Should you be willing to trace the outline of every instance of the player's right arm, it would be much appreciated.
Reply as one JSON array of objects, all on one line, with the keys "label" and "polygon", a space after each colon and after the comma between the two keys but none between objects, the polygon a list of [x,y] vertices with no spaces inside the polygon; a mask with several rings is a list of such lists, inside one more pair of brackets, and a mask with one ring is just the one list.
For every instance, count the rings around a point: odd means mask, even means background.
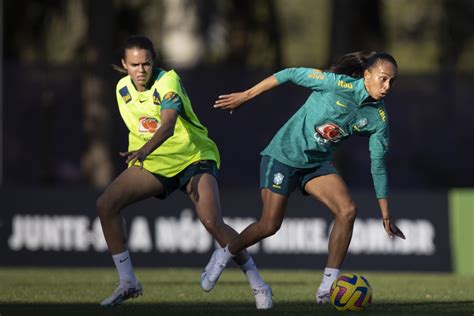
[{"label": "player's right arm", "polygon": [[233,93],[224,95],[220,95],[217,101],[215,101],[214,107],[219,109],[230,110],[231,112],[239,107],[244,103],[257,96],[281,84],[289,81],[295,84],[309,88],[316,91],[333,90],[336,85],[337,80],[334,73],[324,73],[318,69],[310,68],[288,68],[278,72],[273,75],[266,78],[246,91]]},{"label": "player's right arm", "polygon": [[219,96],[218,100],[215,101],[214,108],[226,110],[230,110],[231,112],[241,106],[242,104],[264,92],[269,90],[279,85],[279,83],[275,75],[273,75],[266,78],[254,86],[247,90],[242,92],[238,92]]},{"label": "player's right arm", "polygon": [[275,74],[275,76],[280,84],[287,82],[291,82],[294,84],[308,88],[317,91],[334,91],[339,77],[336,74],[328,72],[323,72],[319,69],[298,67],[300,68],[288,68],[280,71]]}]

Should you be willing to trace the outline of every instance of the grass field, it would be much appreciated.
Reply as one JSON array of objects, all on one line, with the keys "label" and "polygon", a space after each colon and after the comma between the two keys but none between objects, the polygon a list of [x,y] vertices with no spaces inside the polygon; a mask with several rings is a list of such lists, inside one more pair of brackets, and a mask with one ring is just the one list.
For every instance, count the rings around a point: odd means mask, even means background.
[{"label": "grass field", "polygon": [[[0,268],[0,316],[17,315],[221,315],[309,315],[326,314],[342,315],[330,306],[318,306],[314,300],[314,293],[320,281],[321,271],[295,270],[262,270],[263,277],[271,284],[274,294],[274,309],[267,311],[259,311],[255,309],[254,302],[247,281],[240,271],[231,268],[225,271],[215,289],[210,293],[204,293],[199,286],[200,271],[196,269],[136,269],[137,275],[144,286],[144,296],[112,309],[103,309],[97,304],[112,292],[116,284],[116,273],[113,269],[31,268]],[[361,272],[368,278],[374,292],[373,305],[363,313],[382,315],[409,315],[413,314],[440,315],[446,314],[457,315],[474,315],[474,276],[463,277],[450,274]]]}]

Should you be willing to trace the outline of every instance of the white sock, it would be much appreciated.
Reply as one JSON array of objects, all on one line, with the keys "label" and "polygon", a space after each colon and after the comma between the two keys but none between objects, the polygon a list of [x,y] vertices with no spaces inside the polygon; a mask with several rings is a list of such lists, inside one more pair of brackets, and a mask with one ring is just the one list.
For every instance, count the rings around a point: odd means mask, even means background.
[{"label": "white sock", "polygon": [[340,269],[328,268],[326,267],[324,271],[323,278],[320,286],[318,290],[319,291],[323,291],[325,292],[330,290],[332,284],[336,279],[339,275],[340,271]]},{"label": "white sock", "polygon": [[249,258],[244,264],[240,265],[241,270],[243,271],[247,278],[252,289],[258,288],[266,284],[260,275],[256,266],[252,258],[252,257],[249,256]]},{"label": "white sock", "polygon": [[131,258],[128,250],[118,254],[112,255],[112,257],[119,275],[120,282],[121,281],[125,281],[131,283],[136,283],[137,281],[136,277],[134,273],[131,261]]},{"label": "white sock", "polygon": [[227,262],[234,257],[236,256],[234,255],[229,251],[228,246],[228,244],[224,249],[223,247],[224,252],[223,250],[224,258],[226,259],[226,263]]}]

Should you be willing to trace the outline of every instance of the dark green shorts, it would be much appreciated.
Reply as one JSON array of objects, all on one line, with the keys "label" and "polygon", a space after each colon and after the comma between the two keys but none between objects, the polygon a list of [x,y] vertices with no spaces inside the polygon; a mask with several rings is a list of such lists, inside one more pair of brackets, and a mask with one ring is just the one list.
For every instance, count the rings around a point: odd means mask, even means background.
[{"label": "dark green shorts", "polygon": [[168,196],[178,188],[185,192],[187,184],[193,176],[206,173],[213,175],[217,181],[218,177],[218,170],[216,162],[212,160],[202,160],[191,164],[182,171],[176,175],[172,177],[165,177],[161,175],[152,173],[162,184],[164,188],[164,190],[162,194],[155,196],[160,199],[164,199]]},{"label": "dark green shorts", "polygon": [[332,174],[337,174],[337,171],[331,162],[325,162],[315,167],[309,168],[297,168],[286,165],[269,156],[262,156],[260,167],[260,189],[266,188],[274,192],[288,197],[294,191],[296,187],[299,187],[303,194],[307,196],[307,192],[304,189],[305,184],[312,179],[323,175]]}]

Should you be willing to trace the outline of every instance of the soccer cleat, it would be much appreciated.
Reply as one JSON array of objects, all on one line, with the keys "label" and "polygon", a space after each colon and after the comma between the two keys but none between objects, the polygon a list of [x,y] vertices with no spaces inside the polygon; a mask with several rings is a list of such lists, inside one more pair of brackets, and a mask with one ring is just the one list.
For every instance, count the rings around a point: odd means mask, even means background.
[{"label": "soccer cleat", "polygon": [[272,297],[273,295],[271,287],[267,284],[264,285],[258,288],[252,289],[255,299],[257,309],[269,309],[273,307]]},{"label": "soccer cleat", "polygon": [[215,284],[216,283],[210,283],[207,277],[209,269],[210,269],[212,265],[214,265],[216,256],[216,252],[214,251],[210,259],[210,260],[204,269],[201,274],[200,283],[201,288],[206,292],[210,292],[213,288]]},{"label": "soccer cleat", "polygon": [[112,307],[120,304],[126,300],[131,298],[135,298],[143,294],[143,290],[141,285],[138,281],[134,284],[126,281],[121,281],[120,283],[111,296],[110,296],[101,302],[101,306],[106,307]]},{"label": "soccer cleat", "polygon": [[316,302],[319,304],[328,304],[330,301],[330,294],[329,290],[327,291],[323,291],[319,289],[318,290],[315,295],[316,297]]},{"label": "soccer cleat", "polygon": [[212,290],[217,282],[220,276],[225,268],[230,257],[226,255],[224,248],[220,248],[215,250],[205,270],[206,270],[201,277],[201,286],[204,290],[208,292]]}]

